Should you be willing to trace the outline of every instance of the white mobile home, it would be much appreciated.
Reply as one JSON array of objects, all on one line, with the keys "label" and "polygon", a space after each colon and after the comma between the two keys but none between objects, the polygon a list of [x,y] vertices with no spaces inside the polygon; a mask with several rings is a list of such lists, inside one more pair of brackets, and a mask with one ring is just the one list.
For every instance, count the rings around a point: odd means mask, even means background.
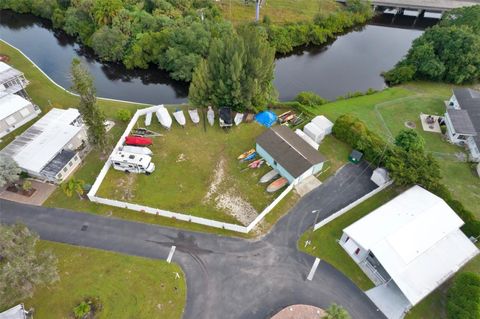
[{"label": "white mobile home", "polygon": [[27,86],[29,82],[25,78],[23,73],[13,68],[9,65],[3,62],[0,62],[0,95],[12,93],[16,93],[21,91]]},{"label": "white mobile home", "polygon": [[69,176],[81,161],[79,151],[86,146],[87,140],[86,128],[77,109],[70,108],[66,110],[54,108],[3,149],[0,153],[11,157],[15,160],[22,170],[36,178],[50,182],[59,183]]},{"label": "white mobile home", "polygon": [[8,94],[0,97],[0,138],[8,134],[36,117],[41,113],[40,109],[29,101],[22,97],[18,95],[14,94]]},{"label": "white mobile home", "polygon": [[478,249],[459,229],[464,223],[442,199],[419,186],[414,186],[400,195],[344,229],[340,244],[351,257],[374,283],[377,287],[365,292],[389,319],[402,318],[407,311],[438,287],[478,253]]},{"label": "white mobile home", "polygon": [[155,166],[151,159],[149,155],[140,154],[136,153],[132,153],[124,151],[118,151],[113,153],[110,158],[113,168],[117,170],[123,171],[127,173],[144,173],[148,175],[152,173],[155,169]]}]

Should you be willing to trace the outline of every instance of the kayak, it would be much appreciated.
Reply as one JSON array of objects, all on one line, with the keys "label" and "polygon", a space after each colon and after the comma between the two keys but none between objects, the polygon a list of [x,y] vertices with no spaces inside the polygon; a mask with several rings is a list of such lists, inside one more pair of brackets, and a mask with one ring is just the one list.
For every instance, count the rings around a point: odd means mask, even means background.
[{"label": "kayak", "polygon": [[286,178],[282,177],[269,184],[266,190],[268,191],[266,192],[272,193],[277,191],[282,188],[288,184],[288,180]]},{"label": "kayak", "polygon": [[146,114],[145,122],[145,126],[149,126],[151,124],[152,116],[152,112],[150,112]]},{"label": "kayak", "polygon": [[234,118],[234,122],[237,127],[243,120],[243,116],[244,117],[243,113],[237,113]]},{"label": "kayak", "polygon": [[186,122],[186,119],[184,114],[182,110],[178,109],[176,111],[172,113],[174,117],[180,126],[185,126]]},{"label": "kayak", "polygon": [[149,146],[153,144],[152,139],[143,137],[135,136],[126,136],[125,139],[125,143],[126,145],[141,146]]},{"label": "kayak", "polygon": [[255,158],[257,154],[258,153],[254,152],[253,153],[244,158],[242,161],[249,161]]},{"label": "kayak", "polygon": [[215,114],[211,106],[208,106],[207,116],[208,124],[209,122],[210,126],[213,126],[214,124]]},{"label": "kayak", "polygon": [[198,110],[196,109],[189,109],[188,112],[191,119],[194,124],[198,124],[200,122],[199,113],[198,115]]},{"label": "kayak", "polygon": [[238,158],[236,159],[240,160],[244,159],[253,153],[255,153],[255,149],[251,149],[247,151],[238,156]]},{"label": "kayak", "polygon": [[279,176],[279,173],[275,170],[273,169],[261,177],[259,182],[262,183],[267,183],[271,181],[275,178]]},{"label": "kayak", "polygon": [[253,169],[261,167],[261,166],[264,162],[264,160],[263,159],[259,159],[254,161],[249,164],[248,163],[248,167]]}]

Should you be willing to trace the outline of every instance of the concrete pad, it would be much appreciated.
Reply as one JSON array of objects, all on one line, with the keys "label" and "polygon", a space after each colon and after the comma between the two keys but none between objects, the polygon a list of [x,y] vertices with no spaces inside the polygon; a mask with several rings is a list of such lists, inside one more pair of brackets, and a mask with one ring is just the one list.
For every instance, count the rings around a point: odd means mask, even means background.
[{"label": "concrete pad", "polygon": [[33,190],[36,189],[35,193],[29,197],[24,195],[20,193],[16,193],[7,191],[5,187],[0,188],[0,198],[21,203],[39,206],[41,206],[55,190],[57,186],[48,183],[44,183],[36,180],[31,180]]},{"label": "concrete pad", "polygon": [[422,125],[423,130],[428,132],[441,133],[441,129],[439,124],[438,121],[439,116],[435,115],[431,115],[434,119],[435,120],[434,123],[431,124],[427,123],[426,119],[429,115],[427,114],[420,114],[420,118]]},{"label": "concrete pad", "polygon": [[318,180],[315,176],[311,175],[305,179],[295,186],[295,188],[298,194],[302,197],[318,187],[322,184],[320,180]]},{"label": "concrete pad", "polygon": [[388,319],[399,319],[404,318],[406,312],[411,307],[410,303],[401,292],[397,285],[393,281],[389,281],[389,282],[385,284],[371,289],[365,292],[366,294],[372,301],[383,313]]}]

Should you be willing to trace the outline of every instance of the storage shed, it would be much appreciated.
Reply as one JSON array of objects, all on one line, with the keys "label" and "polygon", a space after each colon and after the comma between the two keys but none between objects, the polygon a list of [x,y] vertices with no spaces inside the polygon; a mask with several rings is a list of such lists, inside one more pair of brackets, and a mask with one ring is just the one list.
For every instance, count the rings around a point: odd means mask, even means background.
[{"label": "storage shed", "polygon": [[322,130],[317,126],[314,123],[310,122],[304,126],[303,131],[306,135],[310,137],[314,142],[319,143],[324,138],[325,134],[323,130]]},{"label": "storage shed", "polygon": [[296,134],[292,130],[285,126],[276,126],[269,129],[257,138],[256,143],[256,150],[260,157],[264,158],[271,167],[276,170],[292,184],[296,184],[307,177],[317,173],[322,169],[325,158],[309,144]]},{"label": "storage shed", "polygon": [[390,178],[387,170],[384,168],[378,167],[380,168],[375,169],[372,174],[371,179],[376,185],[381,186],[389,182],[390,180]]},{"label": "storage shed", "polygon": [[320,115],[313,118],[311,122],[315,124],[318,128],[324,131],[324,136],[328,135],[332,133],[332,129],[334,125],[334,123],[329,120],[329,119],[322,115]]}]

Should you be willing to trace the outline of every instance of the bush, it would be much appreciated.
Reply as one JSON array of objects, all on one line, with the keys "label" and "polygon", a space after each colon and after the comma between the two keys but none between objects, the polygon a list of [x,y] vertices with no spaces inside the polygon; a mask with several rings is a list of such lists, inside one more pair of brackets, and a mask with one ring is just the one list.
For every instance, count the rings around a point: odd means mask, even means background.
[{"label": "bush", "polygon": [[480,316],[480,275],[470,272],[463,273],[460,273],[455,279],[447,294],[447,317],[450,319],[478,319]]},{"label": "bush", "polygon": [[409,65],[405,65],[407,66],[399,66],[389,71],[382,74],[384,77],[386,82],[391,85],[395,85],[407,82],[413,80],[416,70],[413,66]]},{"label": "bush", "polygon": [[126,109],[119,109],[116,115],[117,119],[123,122],[127,122],[131,119],[132,115],[131,116],[131,111]]},{"label": "bush", "polygon": [[82,319],[87,316],[91,312],[91,308],[89,304],[85,301],[82,301],[81,303],[74,307],[73,311],[75,318],[80,319]]},{"label": "bush", "polygon": [[315,106],[322,105],[328,102],[328,101],[320,96],[313,92],[307,91],[302,91],[296,96],[295,101],[307,106]]}]

